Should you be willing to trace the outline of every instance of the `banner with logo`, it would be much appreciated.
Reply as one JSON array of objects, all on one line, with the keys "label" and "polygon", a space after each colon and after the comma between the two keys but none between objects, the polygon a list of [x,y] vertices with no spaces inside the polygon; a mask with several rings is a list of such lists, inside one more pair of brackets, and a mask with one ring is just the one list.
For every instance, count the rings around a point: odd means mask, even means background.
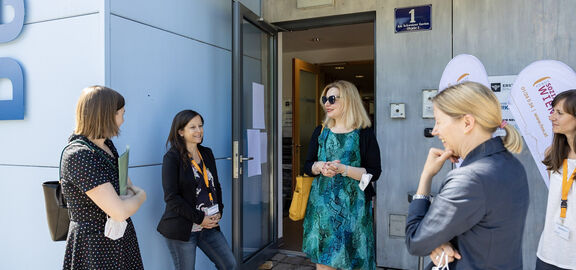
[{"label": "banner with logo", "polygon": [[479,59],[472,55],[465,54],[461,54],[454,57],[447,65],[442,75],[438,90],[441,91],[450,86],[467,81],[471,81],[483,84],[490,89],[490,84],[488,81],[488,77],[484,66]]},{"label": "banner with logo", "polygon": [[[501,105],[502,116],[502,120],[506,121],[508,124],[513,126],[518,129],[513,116],[509,109],[508,101],[513,84],[517,77],[516,75],[509,75],[505,76],[489,76],[488,79],[490,83],[490,87],[491,89],[498,99]],[[498,128],[493,136],[505,136],[506,134],[505,129]]]},{"label": "banner with logo", "polygon": [[551,144],[553,136],[551,123],[548,118],[553,109],[551,104],[553,99],[557,94],[570,89],[576,89],[576,73],[568,66],[562,62],[551,60],[540,60],[529,65],[521,71],[512,87],[508,104],[510,110],[520,132],[523,136],[543,179],[547,186],[549,182],[548,175],[546,167],[541,163],[545,156],[545,151]]}]

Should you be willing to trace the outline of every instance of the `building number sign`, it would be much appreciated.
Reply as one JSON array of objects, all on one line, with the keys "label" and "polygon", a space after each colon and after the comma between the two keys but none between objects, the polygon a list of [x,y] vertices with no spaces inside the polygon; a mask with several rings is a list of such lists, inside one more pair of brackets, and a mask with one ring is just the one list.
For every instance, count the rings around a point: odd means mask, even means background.
[{"label": "building number sign", "polygon": [[425,5],[427,6],[422,6],[402,8],[395,8],[395,33],[428,30],[432,30],[431,17],[431,5]]}]

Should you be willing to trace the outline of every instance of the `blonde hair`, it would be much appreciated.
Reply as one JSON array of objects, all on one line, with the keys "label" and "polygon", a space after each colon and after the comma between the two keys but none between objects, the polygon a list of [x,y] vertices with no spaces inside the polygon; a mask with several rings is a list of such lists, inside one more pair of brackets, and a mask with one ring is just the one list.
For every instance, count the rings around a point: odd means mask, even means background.
[{"label": "blonde hair", "polygon": [[[365,109],[358,91],[355,85],[347,81],[340,80],[329,84],[322,90],[322,96],[325,96],[329,89],[334,88],[339,89],[339,97],[338,102],[341,102],[342,106],[343,121],[346,128],[354,129],[361,128],[366,128],[371,126],[371,122]],[[327,116],[323,122],[326,127],[330,128],[334,126],[335,120]],[[325,109],[324,104],[321,103],[323,109]]]},{"label": "blonde hair", "polygon": [[84,89],[77,103],[76,116],[76,124],[74,133],[95,139],[110,138],[119,134],[119,128],[116,123],[115,118],[117,111],[124,107],[125,101],[122,95],[112,89],[102,86],[92,86]]},{"label": "blonde hair", "polygon": [[[452,117],[457,118],[467,115],[472,115],[480,126],[492,134],[502,124],[502,118],[501,105],[494,93],[484,85],[474,82],[466,82],[451,86],[445,89],[433,98],[434,105],[443,112]],[[506,136],[502,138],[504,145],[510,152],[517,153],[522,152],[522,138],[516,129],[511,125],[506,125],[504,128],[506,132]]]}]

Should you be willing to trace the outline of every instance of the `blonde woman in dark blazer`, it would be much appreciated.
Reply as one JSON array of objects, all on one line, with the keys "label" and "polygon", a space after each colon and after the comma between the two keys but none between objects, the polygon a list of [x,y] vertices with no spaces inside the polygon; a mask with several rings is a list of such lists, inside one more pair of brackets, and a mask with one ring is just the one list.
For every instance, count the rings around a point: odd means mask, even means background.
[{"label": "blonde woman in dark blazer", "polygon": [[[527,176],[523,166],[512,154],[520,152],[522,148],[522,140],[515,128],[502,121],[500,103],[492,91],[483,85],[473,82],[466,82],[446,88],[433,99],[435,125],[432,133],[442,141],[444,149],[431,148],[424,166],[416,194],[409,208],[406,229],[406,243],[410,254],[421,256],[430,256],[434,264],[445,266],[446,260],[450,262],[449,269],[506,270],[522,270],[522,237],[529,201]],[[451,171],[442,182],[440,190],[431,203],[429,199],[431,182],[448,158],[454,161],[458,158],[464,159],[460,167]],[[498,127],[505,128],[506,137],[492,137]]]}]

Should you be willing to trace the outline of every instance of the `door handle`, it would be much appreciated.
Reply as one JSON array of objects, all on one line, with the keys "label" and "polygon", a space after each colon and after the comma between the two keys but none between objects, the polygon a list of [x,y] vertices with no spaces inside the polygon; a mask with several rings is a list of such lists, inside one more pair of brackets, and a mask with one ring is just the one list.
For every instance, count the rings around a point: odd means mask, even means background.
[{"label": "door handle", "polygon": [[[218,157],[220,158],[215,158],[215,160],[233,160],[233,158],[231,157]],[[241,161],[253,160],[255,158],[253,157],[241,157]]]},{"label": "door handle", "polygon": [[242,155],[240,155],[240,162],[251,160],[254,160],[254,157],[242,157]]}]

